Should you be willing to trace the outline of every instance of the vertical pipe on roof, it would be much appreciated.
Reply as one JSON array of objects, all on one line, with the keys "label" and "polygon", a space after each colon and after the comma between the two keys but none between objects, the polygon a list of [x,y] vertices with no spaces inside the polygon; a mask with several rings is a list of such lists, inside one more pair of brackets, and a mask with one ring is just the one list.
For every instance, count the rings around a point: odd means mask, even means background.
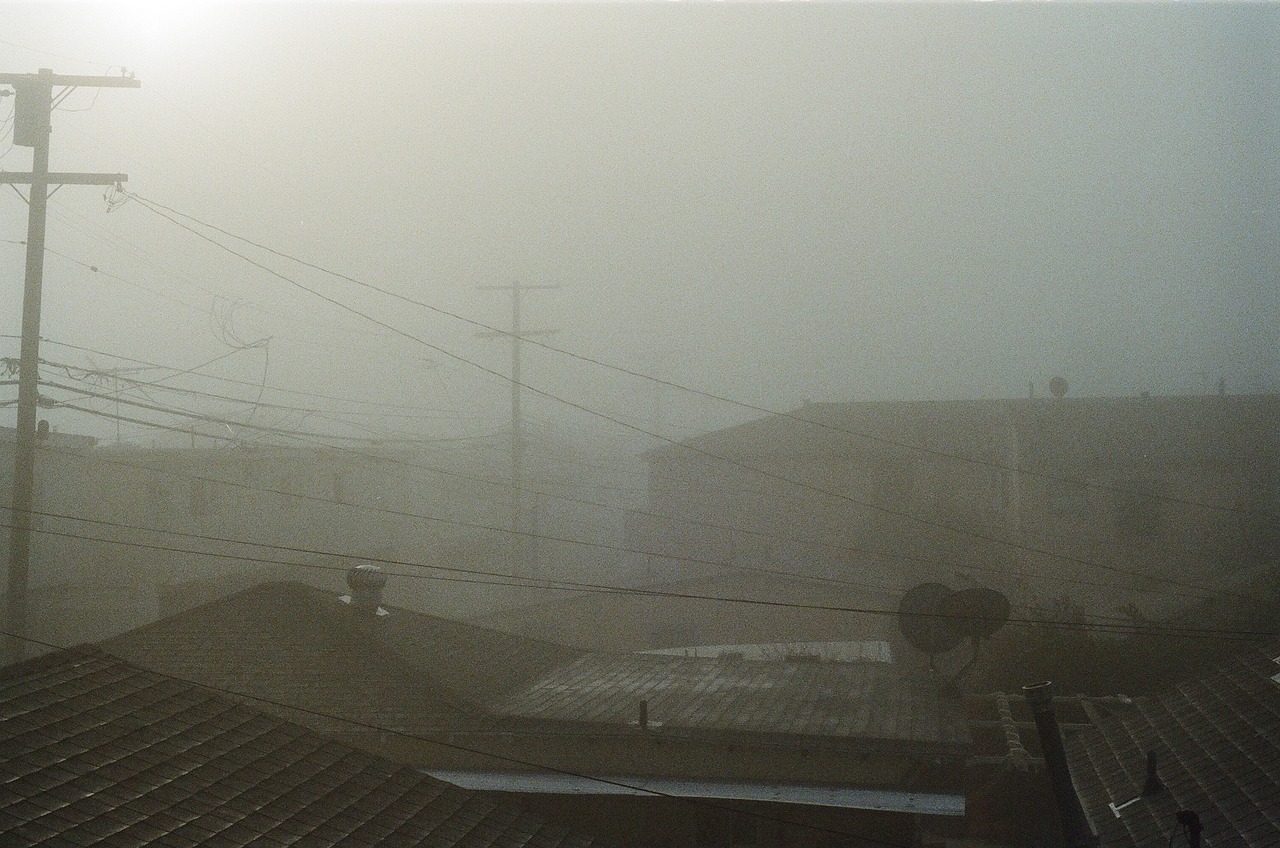
[{"label": "vertical pipe on roof", "polygon": [[1053,709],[1052,683],[1047,681],[1022,687],[1023,693],[1031,708],[1043,751],[1046,764],[1065,835],[1067,848],[1093,848],[1099,844],[1088,823],[1073,784],[1067,764],[1065,750],[1059,727]]}]

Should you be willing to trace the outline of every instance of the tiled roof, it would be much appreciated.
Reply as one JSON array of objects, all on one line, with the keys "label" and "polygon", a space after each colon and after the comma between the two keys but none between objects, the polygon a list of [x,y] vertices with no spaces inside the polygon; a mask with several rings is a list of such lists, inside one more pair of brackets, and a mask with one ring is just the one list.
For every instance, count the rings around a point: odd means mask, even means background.
[{"label": "tiled roof", "polygon": [[93,649],[71,649],[0,670],[0,745],[6,754],[0,764],[0,844],[7,846],[217,846],[221,848],[296,846],[476,848],[586,848],[593,839],[547,823],[515,806],[450,786],[411,769],[326,740],[294,724],[196,686],[147,671]]},{"label": "tiled roof", "polygon": [[478,701],[487,701],[515,690],[537,679],[550,670],[572,663],[586,653],[581,649],[446,618],[393,608],[393,615],[385,619],[387,643],[407,662],[439,683]]},{"label": "tiled roof", "polygon": [[909,679],[896,667],[877,663],[758,662],[628,654],[587,654],[576,649],[392,607],[388,616],[359,616],[335,595],[297,583],[265,584],[106,641],[102,648],[134,664],[246,696],[290,704],[297,712],[266,704],[263,708],[322,732],[351,729],[325,713],[358,723],[428,735],[473,730],[537,730],[550,723],[593,726],[593,730],[629,729],[636,723],[639,699],[647,700],[652,725],[702,735],[733,734],[744,742],[754,734],[822,737],[831,745],[931,752],[960,752],[968,747],[968,735],[958,707],[952,710],[929,681]]},{"label": "tiled roof", "polygon": [[[418,730],[467,722],[480,711],[479,704],[532,680],[549,668],[574,661],[582,651],[391,606],[387,616],[363,616],[338,600],[338,594],[296,583],[266,583],[102,642],[103,649],[139,665],[219,688],[280,701],[305,709],[399,730]],[[316,728],[323,720],[297,715],[298,720]]]},{"label": "tiled roof", "polygon": [[876,663],[766,662],[634,654],[589,655],[568,666],[557,670],[495,705],[498,712],[524,719],[578,723],[621,728],[636,724],[641,700],[646,700],[648,723],[666,730],[717,731],[752,734],[777,734],[836,738],[861,744],[957,751],[967,748],[969,739],[960,705],[948,705],[930,681],[906,678],[896,667]]},{"label": "tiled roof", "polygon": [[[1069,763],[1082,803],[1103,846],[1165,847],[1177,826],[1174,813],[1185,808],[1197,813],[1204,827],[1203,844],[1208,848],[1276,846],[1280,844],[1280,661],[1279,642],[1246,654],[1212,674],[1183,683],[1161,698],[1136,698],[1132,709],[1109,717],[1092,728],[1066,740]],[[1166,789],[1123,808],[1117,818],[1108,805],[1118,806],[1140,794],[1146,779],[1146,754],[1156,751],[1158,775]]]}]

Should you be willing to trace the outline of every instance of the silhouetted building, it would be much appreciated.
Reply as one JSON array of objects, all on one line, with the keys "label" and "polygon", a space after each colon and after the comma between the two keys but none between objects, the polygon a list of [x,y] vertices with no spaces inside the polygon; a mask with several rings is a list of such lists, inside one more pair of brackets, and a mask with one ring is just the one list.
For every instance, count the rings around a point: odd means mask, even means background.
[{"label": "silhouetted building", "polygon": [[[96,443],[90,438],[53,433],[37,448],[28,619],[31,637],[62,645],[102,639],[175,611],[266,580],[296,580],[325,586],[355,562],[370,557],[415,564],[486,572],[527,573],[536,559],[546,577],[599,580],[616,571],[624,527],[615,488],[625,471],[593,463],[562,440],[531,434],[524,480],[541,495],[530,493],[524,534],[511,544],[505,445],[498,437],[443,443],[365,443],[349,448],[254,445],[156,449]],[[437,582],[413,595],[417,582],[398,591],[403,605],[461,614],[527,602],[528,589],[492,580]],[[13,464],[10,444],[0,437],[0,491],[7,491]],[[0,562],[9,556],[8,532],[0,527]],[[598,546],[555,541],[581,538]]]},{"label": "silhouetted building", "polygon": [[648,507],[629,516],[628,546],[651,552],[646,566],[653,581],[700,573],[707,561],[729,568],[751,566],[869,583],[898,592],[924,580],[992,586],[1009,594],[1015,604],[1043,605],[1065,599],[1085,612],[1112,614],[1130,604],[1146,615],[1165,613],[1206,594],[1200,587],[1228,585],[1271,563],[1280,550],[1280,395],[816,403],[650,451]]}]

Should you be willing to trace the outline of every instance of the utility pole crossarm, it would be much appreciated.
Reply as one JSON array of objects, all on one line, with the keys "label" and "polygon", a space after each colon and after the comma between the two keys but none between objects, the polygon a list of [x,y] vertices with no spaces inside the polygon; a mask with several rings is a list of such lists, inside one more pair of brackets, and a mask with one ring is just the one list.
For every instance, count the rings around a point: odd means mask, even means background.
[{"label": "utility pole crossarm", "polygon": [[129,76],[101,76],[50,74],[45,77],[37,74],[23,73],[0,73],[0,84],[15,85],[47,78],[51,85],[75,87],[100,87],[141,88],[141,81]]},{"label": "utility pole crossarm", "polygon": [[[126,182],[129,177],[125,174],[85,173],[61,172],[50,172],[42,177],[47,184],[76,185],[110,185]],[[35,180],[35,173],[28,171],[24,172],[14,171],[0,171],[0,185],[6,184],[15,185],[31,185]]]},{"label": "utility pole crossarm", "polygon": [[[112,185],[128,180],[125,174],[62,173],[49,171],[51,119],[59,99],[76,87],[140,88],[141,83],[131,77],[59,75],[44,67],[34,74],[0,73],[0,85],[13,86],[15,99],[12,121],[12,145],[32,148],[32,168],[26,172],[0,172],[0,185],[29,184],[27,240],[14,457],[6,610],[9,660],[16,662],[24,658],[27,631],[30,543],[34,490],[35,448],[37,429],[39,343],[47,203],[51,192],[64,185]],[[67,89],[58,99],[52,95],[55,85]]]}]

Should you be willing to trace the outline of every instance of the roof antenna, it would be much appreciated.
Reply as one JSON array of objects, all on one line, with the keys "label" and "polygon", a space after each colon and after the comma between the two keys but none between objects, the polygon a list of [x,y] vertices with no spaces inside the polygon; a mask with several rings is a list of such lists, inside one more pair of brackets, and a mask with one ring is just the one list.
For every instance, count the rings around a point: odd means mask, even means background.
[{"label": "roof antenna", "polygon": [[1140,800],[1161,792],[1165,788],[1157,773],[1157,753],[1153,750],[1147,752],[1146,780],[1140,794],[1121,803],[1110,802],[1108,806],[1116,818],[1121,818],[1121,811]]}]

